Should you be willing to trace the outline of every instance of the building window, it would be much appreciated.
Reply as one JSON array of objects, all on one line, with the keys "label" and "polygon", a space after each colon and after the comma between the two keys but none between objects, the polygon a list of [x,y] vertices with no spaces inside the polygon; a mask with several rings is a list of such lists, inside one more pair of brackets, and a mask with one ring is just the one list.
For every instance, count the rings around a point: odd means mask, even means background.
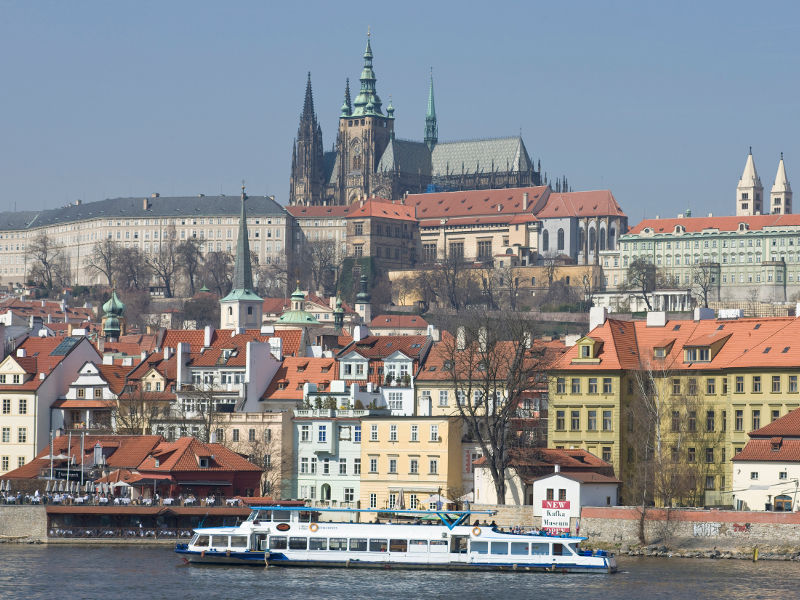
[{"label": "building window", "polygon": [[556,393],[559,394],[564,394],[566,386],[565,382],[565,378],[561,377],[559,377],[556,381]]},{"label": "building window", "polygon": [[8,471],[9,469],[9,457],[7,456],[2,456],[2,458],[0,458],[0,470],[4,471]]},{"label": "building window", "polygon": [[554,500],[554,489],[550,488],[547,488],[546,493],[546,499],[550,501]]},{"label": "building window", "polygon": [[571,410],[571,430],[576,431],[580,429],[580,410]]},{"label": "building window", "polygon": [[429,460],[429,464],[430,470],[429,474],[433,475],[437,475],[438,473],[438,460],[439,459],[433,458]]},{"label": "building window", "polygon": [[779,375],[776,375],[772,376],[772,392],[775,393],[780,393],[781,389],[781,378]]},{"label": "building window", "polygon": [[388,473],[395,474],[397,473],[397,459],[395,458],[390,458],[388,463],[389,465]]},{"label": "building window", "polygon": [[325,425],[320,425],[318,429],[318,442],[321,443],[325,443],[327,439],[327,426]]},{"label": "building window", "polygon": [[757,480],[758,478],[758,472],[751,472],[750,475],[750,479],[753,480]]},{"label": "building window", "polygon": [[6,415],[11,413],[11,399],[3,399],[2,402],[2,414]]},{"label": "building window", "polygon": [[752,411],[752,430],[755,430],[760,428],[760,410],[757,410],[757,409]]},{"label": "building window", "polygon": [[411,425],[410,441],[414,442],[418,441],[418,425]]},{"label": "building window", "polygon": [[678,410],[673,410],[671,416],[671,432],[680,432],[680,414]]},{"label": "building window", "polygon": [[743,393],[744,391],[744,377],[742,376],[736,376],[735,381],[735,393]]},{"label": "building window", "polygon": [[376,458],[370,458],[369,461],[370,469],[369,473],[377,473],[378,471],[378,459]]},{"label": "building window", "polygon": [[390,425],[390,430],[389,441],[392,442],[396,442],[398,438],[397,437],[397,425]]},{"label": "building window", "polygon": [[565,430],[565,410],[556,410],[556,430],[562,431]]},{"label": "building window", "polygon": [[19,428],[18,429],[18,443],[26,443],[27,439],[27,428],[25,427],[21,427]]},{"label": "building window", "polygon": [[689,432],[693,432],[697,431],[697,415],[696,411],[688,411],[688,420],[687,418],[688,430]]},{"label": "building window", "polygon": [[771,421],[773,421],[777,420],[780,416],[780,411],[776,409],[771,411]]},{"label": "building window", "polygon": [[567,497],[567,490],[563,488],[561,488],[560,487],[558,496],[559,501],[566,501]]},{"label": "building window", "polygon": [[[77,391],[77,397],[80,398],[85,398],[85,389],[83,388],[78,388]],[[148,392],[150,388],[150,384],[148,382],[147,386],[147,390]]]},{"label": "building window", "polygon": [[706,416],[706,431],[711,432],[715,431],[715,411],[709,409]]},{"label": "building window", "polygon": [[743,410],[735,410],[735,431],[741,432],[744,428],[743,423]]},{"label": "building window", "polygon": [[439,393],[439,407],[447,407],[448,405],[448,391],[444,390],[440,390]]},{"label": "building window", "polygon": [[234,442],[238,442],[239,440],[239,430],[240,429],[236,428],[232,430],[232,441]]},{"label": "building window", "polygon": [[361,459],[359,458],[355,458],[353,464],[353,474],[356,475],[360,475],[361,473]]},{"label": "building window", "polygon": [[362,236],[363,234],[363,222],[355,222],[354,225],[354,235],[358,236]]},{"label": "building window", "polygon": [[706,476],[705,485],[705,489],[708,490],[714,490],[715,488],[715,477],[712,475],[708,475],[710,476]]},{"label": "building window", "polygon": [[300,470],[301,474],[304,474],[309,472],[308,467],[308,458],[301,458],[300,466]]},{"label": "building window", "polygon": [[418,466],[418,459],[412,458],[411,460],[410,458],[409,469],[409,473],[412,474],[418,474],[419,471]]},{"label": "building window", "polygon": [[588,393],[591,394],[597,394],[598,385],[597,378],[589,378],[588,383]]},{"label": "building window", "polygon": [[714,395],[715,393],[715,379],[713,378],[708,378],[706,381],[706,393],[710,395]]},{"label": "building window", "polygon": [[587,430],[593,431],[597,429],[597,410],[589,410],[587,418]]},{"label": "building window", "polygon": [[389,392],[388,397],[388,405],[390,410],[402,410],[402,392]]},{"label": "building window", "polygon": [[310,440],[310,426],[308,425],[301,425],[301,441],[304,442],[309,442]]},{"label": "building window", "polygon": [[11,432],[11,428],[9,427],[2,427],[2,438],[1,438],[3,443],[8,443],[10,442]]},{"label": "building window", "polygon": [[346,462],[346,458],[340,458],[339,461],[339,475],[346,475],[347,473]]},{"label": "building window", "polygon": [[[251,442],[255,442],[256,440],[256,431],[253,427],[248,430],[248,441]],[[269,431],[268,429],[267,432]]]},{"label": "building window", "polygon": [[603,392],[604,394],[608,394],[612,393],[612,379],[610,378],[603,378]]},{"label": "building window", "polygon": [[344,502],[348,503],[352,503],[354,500],[355,495],[354,492],[354,488],[344,488]]},{"label": "building window", "polygon": [[438,427],[438,425],[430,425],[430,441],[435,442],[440,441]]},{"label": "building window", "polygon": [[363,244],[356,244],[353,246],[354,252],[354,256],[358,258],[363,257]]},{"label": "building window", "polygon": [[797,393],[798,389],[798,379],[796,375],[790,375],[789,378],[789,387],[788,391],[791,393]]},{"label": "building window", "polygon": [[761,391],[761,377],[759,376],[753,376],[752,381],[752,392],[755,393],[760,393]]},{"label": "building window", "polygon": [[356,443],[360,443],[361,441],[361,425],[355,425],[354,428],[354,442]]},{"label": "building window", "polygon": [[611,462],[611,447],[602,447],[602,460],[609,463]]},{"label": "building window", "polygon": [[369,498],[370,509],[371,508],[377,508],[377,494],[375,493],[370,493]]},{"label": "building window", "polygon": [[612,410],[603,410],[603,424],[602,422],[603,431],[611,431],[613,427],[612,424]]},{"label": "building window", "polygon": [[571,383],[571,393],[574,394],[580,394],[580,387],[581,389],[580,383],[580,379],[578,378],[572,378]]},{"label": "building window", "polygon": [[697,380],[694,378],[689,378],[687,381],[687,391],[688,395],[697,395]]},{"label": "building window", "polygon": [[370,441],[375,442],[379,441],[378,440],[378,425],[375,424],[371,425],[370,436]]},{"label": "building window", "polygon": [[692,447],[689,447],[687,451],[687,459],[689,463],[694,463],[696,460],[696,449]]},{"label": "building window", "polygon": [[491,259],[492,255],[492,240],[482,240],[477,242],[477,256],[478,260],[487,260]]}]

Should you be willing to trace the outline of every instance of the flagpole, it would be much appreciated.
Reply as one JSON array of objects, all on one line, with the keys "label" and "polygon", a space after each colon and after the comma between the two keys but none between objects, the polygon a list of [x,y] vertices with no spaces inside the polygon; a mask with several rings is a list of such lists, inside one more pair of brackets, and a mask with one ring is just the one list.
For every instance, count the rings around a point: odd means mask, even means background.
[{"label": "flagpole", "polygon": [[67,466],[66,481],[69,481],[70,470],[71,458],[71,430],[68,436],[67,460],[68,458]]},{"label": "flagpole", "polygon": [[82,432],[81,437],[81,468],[80,485],[83,486],[84,484],[84,464],[85,436],[85,432]]},{"label": "flagpole", "polygon": [[51,448],[50,457],[50,480],[54,479],[53,478],[53,460],[54,438],[54,433],[52,429],[51,428],[50,435],[50,450]]}]

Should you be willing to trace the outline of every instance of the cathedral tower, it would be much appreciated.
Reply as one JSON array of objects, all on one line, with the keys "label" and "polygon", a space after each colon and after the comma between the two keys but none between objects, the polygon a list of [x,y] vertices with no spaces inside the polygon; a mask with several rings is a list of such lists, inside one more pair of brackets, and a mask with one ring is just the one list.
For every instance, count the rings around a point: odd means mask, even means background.
[{"label": "cathedral tower", "polygon": [[774,214],[792,214],[792,193],[785,167],[785,166],[782,152],[774,183],[771,189],[770,200],[770,211]]},{"label": "cathedral tower", "polygon": [[428,103],[425,120],[425,129],[424,142],[432,152],[438,140],[438,130],[434,99],[434,92],[432,75],[431,71]]},{"label": "cathedral tower", "polygon": [[301,116],[296,140],[293,145],[289,205],[315,205],[322,204],[324,191],[324,166],[322,134],[314,108],[310,72],[307,81],[303,110]]},{"label": "cathedral tower", "polygon": [[371,181],[379,160],[393,135],[394,119],[391,113],[384,115],[382,111],[382,102],[376,91],[376,79],[372,63],[373,57],[369,36],[363,57],[364,63],[360,79],[360,91],[350,107],[349,84],[340,118],[337,146],[338,187],[334,200],[335,204],[349,204],[370,194]]},{"label": "cathedral tower", "polygon": [[762,207],[763,191],[763,187],[755,167],[751,148],[747,158],[745,168],[737,186],[736,216],[750,216],[763,213]]}]

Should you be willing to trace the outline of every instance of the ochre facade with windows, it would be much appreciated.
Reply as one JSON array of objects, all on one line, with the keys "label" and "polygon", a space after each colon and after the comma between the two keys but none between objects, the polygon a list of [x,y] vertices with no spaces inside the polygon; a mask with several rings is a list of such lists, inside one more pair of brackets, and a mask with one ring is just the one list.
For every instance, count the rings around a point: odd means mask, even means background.
[{"label": "ochre facade with windows", "polygon": [[795,317],[727,320],[667,321],[662,325],[648,327],[647,323],[609,320],[592,330],[562,357],[551,372],[548,435],[550,448],[583,448],[612,463],[619,478],[630,484],[638,449],[634,441],[640,433],[638,417],[644,395],[658,408],[661,454],[676,463],[697,464],[700,479],[697,483],[707,504],[732,504],[734,494],[730,459],[747,444],[747,432],[763,426],[800,406],[798,379],[800,323]]},{"label": "ochre facade with windows", "polygon": [[462,489],[461,451],[462,421],[456,417],[369,417],[362,420],[360,508],[428,508],[427,499],[432,495],[440,494],[446,497],[448,490],[458,491]]}]

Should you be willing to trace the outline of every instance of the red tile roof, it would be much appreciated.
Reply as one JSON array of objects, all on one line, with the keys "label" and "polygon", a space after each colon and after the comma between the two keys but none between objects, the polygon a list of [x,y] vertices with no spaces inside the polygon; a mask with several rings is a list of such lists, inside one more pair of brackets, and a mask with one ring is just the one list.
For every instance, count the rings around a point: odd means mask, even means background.
[{"label": "red tile roof", "polygon": [[350,213],[357,205],[337,206],[305,206],[298,205],[294,206],[289,206],[285,207],[288,213],[296,218],[311,217],[328,217],[332,218],[337,217],[343,217]]},{"label": "red tile roof", "polygon": [[[471,216],[484,216],[502,214],[532,213],[538,201],[549,193],[549,188],[545,186],[535,187],[462,191],[419,194],[409,194],[405,200],[405,205],[416,208],[416,216],[419,220]],[[529,196],[527,208],[523,209],[523,196],[526,192]]]},{"label": "red tile roof", "polygon": [[303,395],[302,386],[305,382],[319,384],[323,382],[327,383],[338,378],[336,360],[329,358],[286,357],[283,361],[263,395],[261,400],[291,400],[302,399]]},{"label": "red tile roof", "polygon": [[558,193],[551,193],[547,199],[544,207],[535,213],[539,219],[548,218],[571,217],[616,216],[625,216],[610,190],[589,191]]},{"label": "red tile roof", "polygon": [[96,364],[101,376],[105,379],[111,392],[119,396],[123,391],[128,373],[132,370],[132,367],[116,364],[112,365]]},{"label": "red tile roof", "polygon": [[51,408],[72,409],[109,409],[117,405],[115,401],[99,399],[58,399],[51,404]]},{"label": "red tile roof", "polygon": [[748,434],[751,438],[770,438],[775,436],[800,438],[800,408],[791,411],[785,415],[766,425],[756,430],[752,431]]},{"label": "red tile roof", "polygon": [[800,225],[800,214],[775,215],[740,216],[697,217],[654,219],[645,219],[631,229],[628,233],[639,234],[647,227],[657,233],[672,233],[679,224],[688,232],[700,232],[707,229],[715,229],[721,231],[738,231],[740,223],[747,223],[749,230],[761,230],[767,227],[784,227]]},{"label": "red tile roof", "polygon": [[[66,353],[54,355],[52,354],[61,343],[65,341],[67,337],[27,337],[17,349],[25,349],[26,357],[20,357],[15,354],[9,355],[6,359],[15,361],[29,376],[27,380],[20,384],[0,384],[0,391],[25,391],[36,390],[45,381],[38,376],[42,373],[48,375],[58,365],[73,348],[82,342],[84,338],[80,338]],[[98,353],[97,359],[101,358]]]},{"label": "red tile roof", "polygon": [[[167,347],[177,349],[177,343],[189,343],[192,351],[197,350],[203,347],[204,339],[204,330],[167,330],[162,341],[162,347]],[[214,337],[212,334],[212,344]]]},{"label": "red tile roof", "polygon": [[[154,473],[166,473],[184,471],[262,471],[261,468],[251,463],[238,454],[219,444],[212,443],[206,444],[192,437],[182,437],[173,442],[162,441],[139,465],[137,470],[143,475]],[[200,467],[198,457],[205,457],[209,459],[209,467]],[[156,467],[156,460],[160,463]]]},{"label": "red tile roof", "polygon": [[751,439],[741,451],[732,458],[734,462],[746,461],[763,462],[800,462],[800,439],[782,439],[778,442],[774,442],[770,439],[766,438],[761,438],[757,439]]},{"label": "red tile roof", "polygon": [[[590,337],[603,343],[598,356],[599,363],[572,363],[578,356],[578,346],[570,347],[553,368],[558,370],[591,371],[638,369],[651,364],[659,369],[686,370],[702,370],[763,367],[792,367],[798,364],[797,354],[800,349],[800,320],[792,317],[775,317],[726,320],[711,319],[698,321],[684,320],[669,320],[664,327],[648,327],[645,321],[619,321],[610,319],[590,332]],[[684,347],[701,343],[721,343],[721,347],[709,362],[684,363]],[[667,338],[676,340],[664,359],[655,359],[653,349],[663,347]]]},{"label": "red tile roof", "polygon": [[380,198],[366,200],[362,207],[359,203],[354,204],[352,209],[346,216],[346,218],[383,218],[397,220],[416,221],[415,211],[414,207],[397,202]]},{"label": "red tile roof", "polygon": [[290,307],[290,298],[264,298],[262,306],[262,310],[264,314],[273,315],[281,314]]},{"label": "red tile roof", "polygon": [[427,335],[400,336],[396,335],[388,335],[384,336],[369,336],[348,346],[339,352],[339,358],[353,351],[357,352],[362,356],[369,359],[384,359],[399,351],[413,359],[418,359],[427,351],[430,339]]}]

